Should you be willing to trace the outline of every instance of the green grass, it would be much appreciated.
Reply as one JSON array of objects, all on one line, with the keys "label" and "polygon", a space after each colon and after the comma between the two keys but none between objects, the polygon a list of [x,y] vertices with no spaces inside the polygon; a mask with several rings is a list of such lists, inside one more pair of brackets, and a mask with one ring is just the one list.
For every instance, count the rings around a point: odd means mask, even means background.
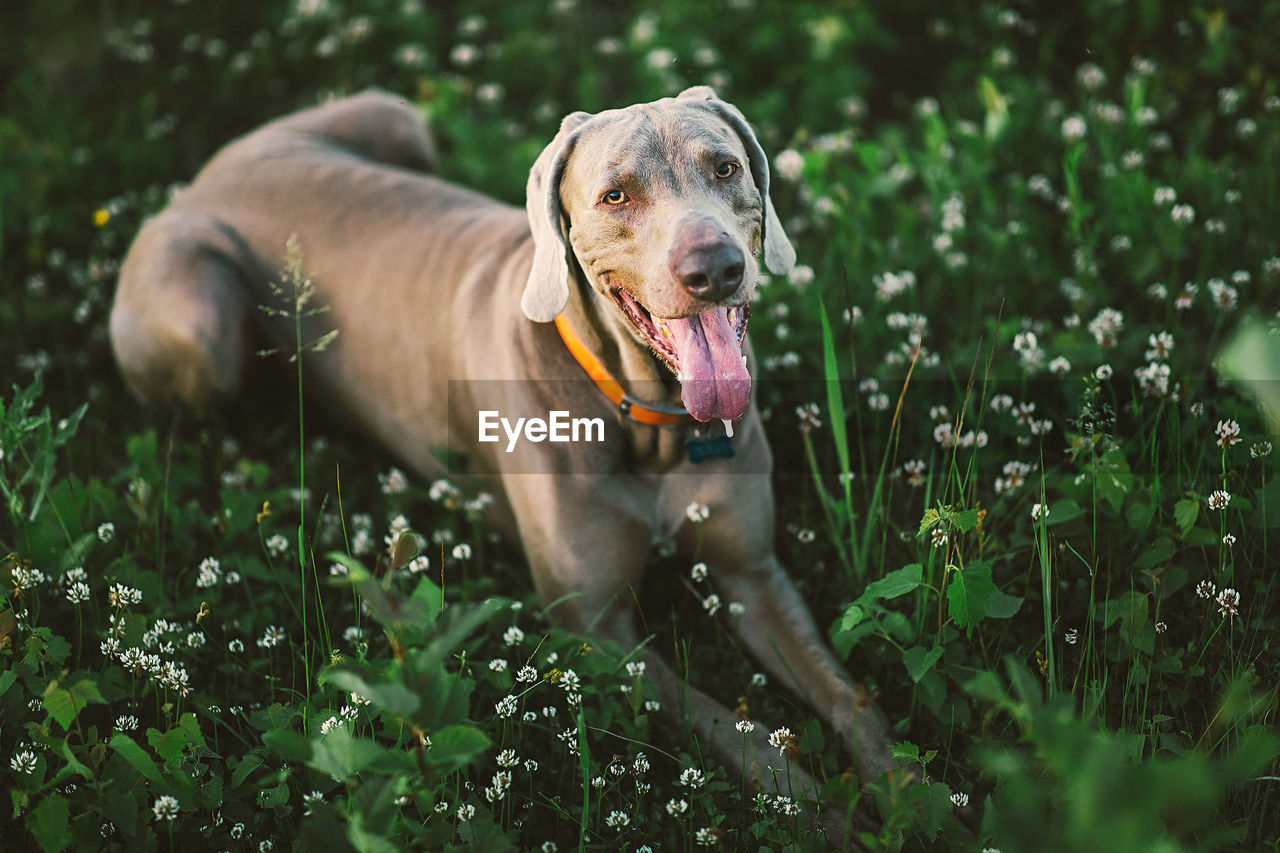
[{"label": "green grass", "polygon": [[899,756],[926,765],[930,782],[896,794],[853,776],[833,734],[787,692],[759,682],[734,638],[731,609],[703,610],[717,579],[657,553],[643,600],[650,642],[705,689],[795,733],[797,759],[822,780],[827,804],[875,801],[879,816],[857,838],[873,850],[1280,850],[1276,553],[1280,553],[1280,483],[1275,472],[1280,193],[1280,12],[1270,6],[1086,2],[1057,13],[1031,7],[750,2],[644,4],[423,2],[208,4],[51,1],[0,8],[9,49],[0,61],[0,590],[0,828],[6,849],[124,849],[622,849],[822,849],[809,824],[817,792],[763,801],[654,707],[628,649],[593,649],[544,620],[516,542],[498,540],[485,524],[486,497],[470,484],[415,482],[307,403],[266,411],[254,400],[297,393],[287,353],[251,366],[252,399],[201,425],[137,407],[112,366],[105,325],[117,267],[141,221],[228,138],[321,96],[376,85],[414,99],[440,139],[446,176],[519,204],[528,166],[567,112],[645,101],[708,81],[744,111],[775,161],[773,195],[803,268],[766,286],[750,327],[762,368],[758,389],[778,467],[779,553],[852,673],[869,681],[900,736]]}]

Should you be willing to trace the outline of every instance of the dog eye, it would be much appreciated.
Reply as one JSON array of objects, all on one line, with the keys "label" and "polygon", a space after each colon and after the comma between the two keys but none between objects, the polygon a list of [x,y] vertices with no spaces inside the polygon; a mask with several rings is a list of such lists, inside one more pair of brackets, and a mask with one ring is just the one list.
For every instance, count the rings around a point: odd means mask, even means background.
[{"label": "dog eye", "polygon": [[718,165],[715,171],[716,177],[720,179],[726,179],[731,177],[737,173],[740,167],[736,162],[727,161]]},{"label": "dog eye", "polygon": [[604,193],[600,200],[607,205],[620,205],[630,200],[626,193],[618,189],[613,189]]}]

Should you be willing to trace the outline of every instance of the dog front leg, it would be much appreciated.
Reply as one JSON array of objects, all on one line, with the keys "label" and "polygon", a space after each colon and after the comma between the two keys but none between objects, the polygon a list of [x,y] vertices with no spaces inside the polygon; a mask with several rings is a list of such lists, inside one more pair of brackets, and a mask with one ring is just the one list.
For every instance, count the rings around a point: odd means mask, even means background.
[{"label": "dog front leg", "polygon": [[[617,644],[625,654],[640,649],[636,659],[645,661],[645,675],[663,712],[695,736],[702,749],[714,755],[728,770],[731,778],[741,778],[753,789],[800,798],[816,798],[818,789],[811,776],[768,743],[769,727],[758,723],[751,732],[739,731],[733,712],[691,683],[688,674],[675,669],[653,641],[643,646],[633,607],[652,536],[647,524],[626,512],[625,488],[606,492],[579,488],[565,489],[565,478],[540,484],[532,475],[524,475],[508,490],[539,595],[544,602],[555,603],[549,614],[561,627],[571,632]],[[565,504],[578,493],[596,496],[590,506]],[[564,518],[592,518],[589,525],[565,525]]]},{"label": "dog front leg", "polygon": [[870,698],[864,686],[851,681],[817,629],[812,616],[775,556],[770,554],[747,565],[726,561],[716,573],[717,586],[725,600],[740,602],[746,607],[739,623],[739,634],[752,653],[775,678],[789,685],[832,724],[853,754],[859,778],[865,786],[896,767],[889,748],[892,738],[883,715]]}]

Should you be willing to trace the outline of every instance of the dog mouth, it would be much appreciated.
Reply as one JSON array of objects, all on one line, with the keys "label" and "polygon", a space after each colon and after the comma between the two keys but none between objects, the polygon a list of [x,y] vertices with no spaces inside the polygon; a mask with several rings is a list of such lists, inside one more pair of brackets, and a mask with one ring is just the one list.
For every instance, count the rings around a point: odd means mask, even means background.
[{"label": "dog mouth", "polygon": [[610,291],[623,313],[637,329],[653,351],[672,371],[680,381],[682,403],[692,417],[703,423],[712,419],[733,420],[745,413],[750,401],[751,379],[742,348],[750,312],[748,305],[712,307],[685,318],[657,318],[621,287],[613,287]]}]

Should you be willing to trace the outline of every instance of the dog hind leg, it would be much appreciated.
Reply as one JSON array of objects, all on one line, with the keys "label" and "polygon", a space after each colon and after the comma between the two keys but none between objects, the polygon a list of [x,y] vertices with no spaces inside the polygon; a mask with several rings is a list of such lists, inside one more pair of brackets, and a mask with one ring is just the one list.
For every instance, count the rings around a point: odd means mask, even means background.
[{"label": "dog hind leg", "polygon": [[238,258],[244,255],[233,232],[208,217],[170,208],[146,222],[124,260],[110,319],[111,346],[132,393],[148,403],[180,409],[201,417],[238,390],[249,337],[247,326],[249,303]]}]

